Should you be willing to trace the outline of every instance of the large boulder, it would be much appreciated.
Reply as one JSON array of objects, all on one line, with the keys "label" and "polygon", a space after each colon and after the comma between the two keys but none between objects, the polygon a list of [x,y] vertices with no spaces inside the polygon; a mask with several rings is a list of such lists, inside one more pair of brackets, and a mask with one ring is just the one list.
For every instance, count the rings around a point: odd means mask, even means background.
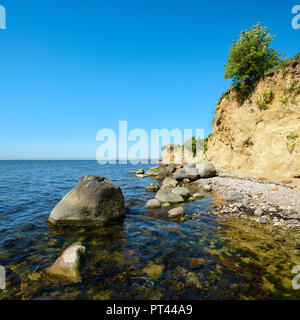
[{"label": "large boulder", "polygon": [[216,170],[213,164],[207,161],[202,163],[196,164],[196,168],[201,179],[202,178],[206,178],[215,177],[216,175]]},{"label": "large boulder", "polygon": [[175,203],[179,203],[184,201],[184,200],[179,194],[173,193],[170,189],[166,188],[161,188],[156,194],[155,199],[161,202]]},{"label": "large boulder", "polygon": [[88,224],[100,226],[106,225],[125,216],[125,204],[123,195],[120,187],[108,179],[100,176],[86,175],[81,178],[77,184],[55,207],[52,211],[49,218],[49,222],[59,225],[75,224],[80,225],[86,225]]},{"label": "large boulder", "polygon": [[80,273],[83,266],[84,260],[84,256],[86,248],[79,243],[74,243],[66,249],[60,257],[55,261],[53,265],[46,270],[48,274],[60,277],[72,282],[78,282],[81,278]]},{"label": "large boulder", "polygon": [[177,194],[183,197],[184,198],[188,198],[191,194],[189,190],[190,189],[188,189],[185,187],[176,187],[171,190],[172,192]]},{"label": "large boulder", "polygon": [[199,174],[195,163],[191,163],[191,164],[186,165],[181,169],[175,172],[174,177],[176,180],[181,181],[185,179],[189,179],[191,181],[197,180],[199,178]]}]

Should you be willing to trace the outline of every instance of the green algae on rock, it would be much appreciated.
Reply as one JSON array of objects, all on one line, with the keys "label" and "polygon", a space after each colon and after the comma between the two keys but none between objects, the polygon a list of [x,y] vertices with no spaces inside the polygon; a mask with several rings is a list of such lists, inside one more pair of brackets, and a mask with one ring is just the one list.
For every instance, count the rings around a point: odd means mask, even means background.
[{"label": "green algae on rock", "polygon": [[82,267],[83,257],[86,250],[84,246],[82,246],[80,242],[73,244],[67,248],[59,258],[55,261],[53,265],[46,270],[47,273],[51,275],[63,278],[72,282],[77,282],[81,279],[80,275],[80,271]]}]

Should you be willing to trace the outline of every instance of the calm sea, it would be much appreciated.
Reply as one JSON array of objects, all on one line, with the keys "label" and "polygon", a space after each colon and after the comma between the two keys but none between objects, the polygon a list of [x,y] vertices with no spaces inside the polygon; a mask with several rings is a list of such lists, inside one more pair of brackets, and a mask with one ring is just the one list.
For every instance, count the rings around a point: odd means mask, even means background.
[{"label": "calm sea", "polygon": [[[151,182],[156,182],[150,178],[138,179],[128,171],[142,168],[150,168],[152,165],[100,165],[95,161],[0,161],[0,265],[5,266],[7,274],[7,290],[0,293],[0,299],[212,299],[257,298],[258,289],[237,273],[224,265],[208,252],[210,247],[221,248],[228,245],[221,238],[223,227],[214,215],[203,215],[201,219],[175,223],[166,216],[167,209],[150,212],[144,209],[145,202],[154,196],[144,189]],[[126,219],[112,226],[90,230],[80,229],[58,229],[48,224],[49,213],[57,203],[78,181],[84,174],[92,174],[104,176],[119,184],[124,194],[126,202]],[[82,241],[88,252],[87,266],[80,283],[74,284],[59,283],[48,278],[43,271],[54,262],[63,249],[75,241]],[[211,210],[212,202],[216,200],[208,193],[203,200],[185,203],[185,213],[191,215],[196,212],[204,213]]]}]

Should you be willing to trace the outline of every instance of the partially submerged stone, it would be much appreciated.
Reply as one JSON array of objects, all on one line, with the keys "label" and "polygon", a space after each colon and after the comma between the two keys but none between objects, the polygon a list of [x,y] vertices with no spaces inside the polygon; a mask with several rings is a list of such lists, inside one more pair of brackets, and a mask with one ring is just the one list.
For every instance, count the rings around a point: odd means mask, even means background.
[{"label": "partially submerged stone", "polygon": [[168,211],[168,216],[172,218],[180,218],[184,216],[184,209],[181,207],[176,207],[178,208],[174,208]]},{"label": "partially submerged stone", "polygon": [[90,175],[86,175],[81,178],[77,184],[53,209],[49,218],[49,222],[58,225],[68,225],[72,224],[81,225],[87,225],[102,226],[124,217],[125,213],[125,201],[121,190],[119,186],[108,179],[100,176]]},{"label": "partially submerged stone", "polygon": [[154,184],[155,183],[151,183],[146,187],[146,191],[149,192],[157,192],[160,188],[159,186]]},{"label": "partially submerged stone", "polygon": [[156,194],[155,199],[161,202],[178,203],[183,202],[184,200],[179,194],[173,193],[170,189],[166,188],[162,188],[164,189],[160,189]]},{"label": "partially submerged stone", "polygon": [[83,264],[83,259],[86,249],[81,243],[74,243],[66,249],[60,257],[55,261],[53,265],[46,270],[47,273],[54,276],[60,277],[72,282],[77,282],[81,280],[80,272],[82,268]]},{"label": "partially submerged stone", "polygon": [[172,192],[177,194],[183,197],[184,198],[188,198],[191,194],[188,188],[184,187],[177,187],[173,189],[172,188]]},{"label": "partially submerged stone", "polygon": [[161,204],[159,203],[161,202],[156,199],[151,199],[146,203],[145,208],[150,209],[160,208]]},{"label": "partially submerged stone", "polygon": [[178,183],[176,180],[170,177],[166,177],[163,181],[162,186],[164,187],[175,188]]},{"label": "partially submerged stone", "polygon": [[165,202],[161,204],[161,207],[169,207],[172,205],[168,202]]}]

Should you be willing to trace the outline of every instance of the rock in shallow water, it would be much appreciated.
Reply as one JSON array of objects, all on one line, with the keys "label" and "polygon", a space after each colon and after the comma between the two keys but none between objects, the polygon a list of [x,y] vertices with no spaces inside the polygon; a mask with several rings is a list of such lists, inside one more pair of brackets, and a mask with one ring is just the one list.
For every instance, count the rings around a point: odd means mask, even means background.
[{"label": "rock in shallow water", "polygon": [[102,226],[124,217],[125,213],[125,204],[123,195],[120,187],[108,179],[100,176],[86,175],[81,178],[77,184],[56,206],[52,211],[48,221],[57,225],[85,225]]},{"label": "rock in shallow water", "polygon": [[191,194],[189,190],[190,189],[188,189],[185,187],[177,187],[173,189],[172,188],[172,192],[181,196],[184,198],[188,198]]},{"label": "rock in shallow water", "polygon": [[184,209],[182,207],[179,207],[172,209],[168,211],[168,216],[172,218],[178,218],[183,217],[184,213]]},{"label": "rock in shallow water", "polygon": [[165,187],[173,188],[176,187],[176,186],[178,182],[174,179],[170,177],[166,177],[163,181],[162,186]]},{"label": "rock in shallow water", "polygon": [[151,199],[146,203],[145,208],[152,209],[156,208],[160,208],[161,204],[159,203],[161,202],[155,199]]},{"label": "rock in shallow water", "polygon": [[48,274],[60,277],[72,282],[76,282],[80,281],[80,271],[82,267],[84,254],[85,254],[86,248],[79,243],[74,243],[66,249],[63,253],[54,263],[51,267],[46,270]]},{"label": "rock in shallow water", "polygon": [[154,184],[155,183],[151,183],[146,187],[146,191],[149,192],[157,192],[160,188],[159,186]]},{"label": "rock in shallow water", "polygon": [[177,203],[185,201],[184,200],[179,194],[173,193],[170,189],[164,188],[162,189],[160,189],[156,194],[155,199],[161,202]]}]

